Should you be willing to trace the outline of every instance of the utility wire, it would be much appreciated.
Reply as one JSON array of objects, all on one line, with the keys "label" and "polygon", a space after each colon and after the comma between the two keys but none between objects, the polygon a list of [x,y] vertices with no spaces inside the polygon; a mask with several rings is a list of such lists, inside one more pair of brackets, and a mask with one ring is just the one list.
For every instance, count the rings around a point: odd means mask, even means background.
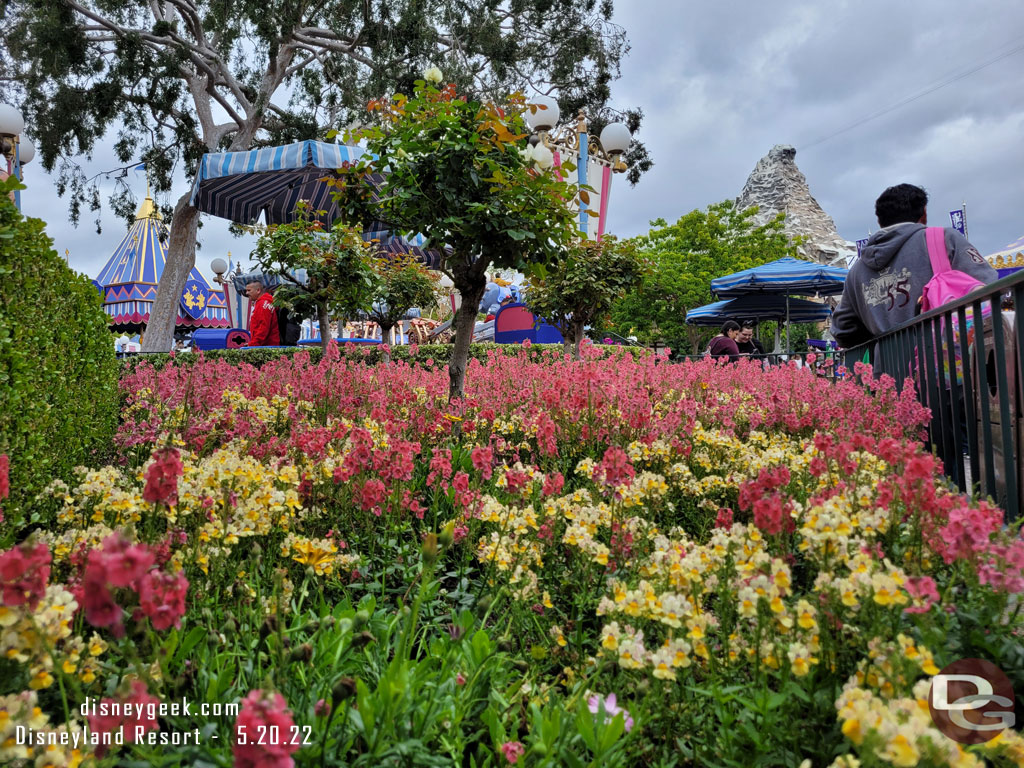
[{"label": "utility wire", "polygon": [[801,147],[803,151],[815,147],[868,122],[874,120],[908,104],[962,79],[1023,50],[1024,45],[1018,45],[1012,49],[971,68],[940,81],[898,102],[864,117],[839,130],[827,135]]}]

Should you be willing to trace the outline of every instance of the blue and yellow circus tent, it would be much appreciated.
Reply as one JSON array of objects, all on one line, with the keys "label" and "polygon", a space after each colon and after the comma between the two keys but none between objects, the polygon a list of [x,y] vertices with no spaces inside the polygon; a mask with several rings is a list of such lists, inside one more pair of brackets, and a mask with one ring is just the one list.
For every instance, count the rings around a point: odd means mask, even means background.
[{"label": "blue and yellow circus tent", "polygon": [[[135,221],[95,281],[103,296],[104,310],[111,320],[111,328],[120,331],[139,331],[145,329],[166,261],[166,252],[161,238],[165,230],[165,224],[151,197],[147,195],[136,216]],[[177,309],[177,326],[186,328],[205,327],[229,327],[227,307],[222,292],[213,291],[207,281],[197,269],[193,268],[185,285]]]}]

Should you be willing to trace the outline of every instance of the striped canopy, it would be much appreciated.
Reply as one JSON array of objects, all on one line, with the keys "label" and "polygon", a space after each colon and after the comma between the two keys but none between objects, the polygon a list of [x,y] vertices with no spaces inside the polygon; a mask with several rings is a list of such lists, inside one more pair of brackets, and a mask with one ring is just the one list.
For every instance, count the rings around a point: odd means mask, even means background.
[{"label": "striped canopy", "polygon": [[[163,272],[166,260],[166,253],[161,237],[166,227],[151,197],[147,196],[140,207],[134,222],[94,282],[102,293],[104,313],[111,317],[111,329],[131,332],[142,330],[148,322],[158,283]],[[193,267],[186,283],[186,288],[177,306],[176,325],[186,327],[228,327],[227,307],[222,293],[213,291],[199,270]],[[187,293],[194,303],[186,310],[183,304]],[[203,296],[201,308],[196,306],[195,298],[200,292]]]},{"label": "striped canopy", "polygon": [[[268,225],[286,223],[292,220],[296,204],[301,200],[309,202],[312,209],[326,211],[319,219],[328,227],[340,216],[329,186],[322,181],[345,164],[355,162],[363,153],[363,148],[309,140],[287,145],[238,152],[210,153],[203,156],[191,193],[190,204],[202,211],[244,225],[254,225],[262,215]],[[425,248],[425,239],[420,235],[401,236],[390,231],[384,222],[375,222],[363,236],[366,241],[377,240],[381,251],[394,254],[411,254],[432,268],[440,265],[441,253]],[[380,177],[370,176],[369,183],[379,183]]]},{"label": "striped canopy", "polygon": [[[686,323],[691,325],[708,326],[716,326],[727,320],[769,320],[784,321],[787,317],[787,298],[781,295],[763,294],[752,294],[730,300],[717,302],[696,308],[686,314]],[[788,298],[788,315],[790,322],[801,323],[825,321],[831,317],[831,310],[827,305],[807,300]]]},{"label": "striped canopy", "polygon": [[848,269],[830,266],[789,257],[785,257],[766,264],[711,280],[711,292],[720,298],[731,298],[755,293],[802,295],[832,295],[842,293]]}]

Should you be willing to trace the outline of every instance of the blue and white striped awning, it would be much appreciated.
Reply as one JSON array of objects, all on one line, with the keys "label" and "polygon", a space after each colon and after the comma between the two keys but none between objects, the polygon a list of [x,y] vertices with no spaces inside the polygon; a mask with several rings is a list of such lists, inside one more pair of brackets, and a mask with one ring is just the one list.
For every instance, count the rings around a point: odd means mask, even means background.
[{"label": "blue and white striped awning", "polygon": [[843,292],[848,269],[786,257],[769,263],[714,279],[710,283],[712,293],[720,298],[731,298],[754,293],[768,293],[798,295],[834,295]]},{"label": "blue and white striped awning", "polygon": [[[725,301],[720,301],[691,310],[686,316],[686,323],[691,325],[716,326],[730,319],[739,321],[746,320],[764,321],[768,320],[783,321],[787,319],[787,299],[784,295],[761,294],[752,294]],[[802,299],[788,298],[788,318],[791,323],[821,322],[831,318],[831,308],[824,304]]]},{"label": "blue and white striped awning", "polygon": [[[310,203],[312,210],[325,212],[318,218],[328,227],[340,216],[329,187],[323,180],[345,164],[357,161],[365,151],[359,147],[309,140],[287,145],[238,152],[208,153],[202,157],[189,202],[201,211],[245,225],[255,224],[262,215],[267,225],[286,223],[293,219],[296,204],[300,199]],[[428,266],[438,268],[442,254],[436,249],[427,249],[422,235],[411,233],[403,235],[390,231],[385,222],[375,222],[363,236],[365,241],[378,240],[378,250],[385,253],[412,255]],[[366,183],[373,184],[377,176],[371,176]]]},{"label": "blue and white striped awning", "polygon": [[313,210],[328,210],[325,223],[329,223],[338,215],[328,186],[321,181],[334,170],[357,160],[364,153],[360,147],[309,140],[287,145],[238,152],[210,153],[203,155],[191,193],[190,204],[200,210],[241,224],[252,225],[263,215],[267,224],[276,224],[290,221],[298,200],[305,200],[311,203]]}]

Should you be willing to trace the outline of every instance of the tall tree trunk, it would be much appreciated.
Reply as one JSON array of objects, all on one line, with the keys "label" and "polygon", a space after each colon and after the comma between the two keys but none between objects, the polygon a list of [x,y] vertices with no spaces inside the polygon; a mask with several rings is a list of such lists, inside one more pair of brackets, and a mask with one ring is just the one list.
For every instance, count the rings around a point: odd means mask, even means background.
[{"label": "tall tree trunk", "polygon": [[389,332],[395,326],[386,326],[378,322],[381,332],[381,347],[388,347],[388,351],[381,350],[382,354],[381,358],[383,362],[388,363],[391,361],[390,346],[388,342]]},{"label": "tall tree trunk", "polygon": [[584,333],[584,328],[582,324],[574,324],[570,326],[571,334],[571,340],[574,360],[579,361],[580,359],[580,348]]},{"label": "tall tree trunk", "polygon": [[324,302],[318,302],[317,307],[318,319],[320,331],[322,351],[326,354],[330,341],[332,337],[330,325],[330,319],[327,306]]},{"label": "tall tree trunk", "polygon": [[449,391],[449,400],[460,398],[464,395],[465,376],[468,358],[480,302],[485,291],[486,285],[483,272],[475,269],[476,265],[455,271],[455,286],[460,292],[462,299],[454,324],[456,330],[452,354],[449,365],[450,386]]},{"label": "tall tree trunk", "polygon": [[142,343],[142,352],[169,352],[172,347],[179,300],[185,284],[195,263],[195,250],[199,210],[189,205],[189,192],[178,199],[175,207],[170,233],[165,267],[159,282]]},{"label": "tall tree trunk", "polygon": [[[195,264],[195,254],[199,217],[198,209],[189,205],[190,191],[184,194],[176,203],[171,227],[164,271],[158,283],[142,348],[142,352],[168,352],[172,347],[179,300],[188,276]],[[209,118],[209,100],[197,94],[205,87],[201,78],[194,78],[190,83],[203,126],[203,140],[209,151],[213,151],[223,134],[216,131]],[[228,151],[237,151],[249,148],[262,122],[262,112],[258,112],[243,124],[233,138]],[[287,67],[287,60],[282,66]]]}]

